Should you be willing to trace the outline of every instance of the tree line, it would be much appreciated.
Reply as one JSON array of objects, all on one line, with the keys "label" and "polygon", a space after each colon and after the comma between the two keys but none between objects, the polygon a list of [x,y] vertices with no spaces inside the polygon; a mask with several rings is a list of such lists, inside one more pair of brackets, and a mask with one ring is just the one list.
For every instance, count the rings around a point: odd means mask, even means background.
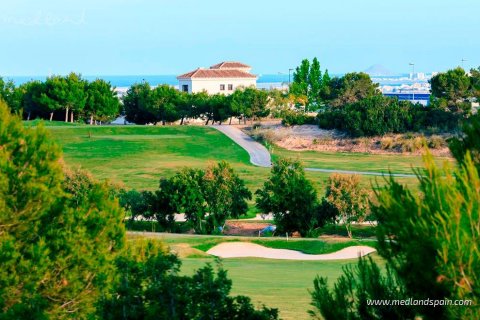
[{"label": "tree line", "polygon": [[124,109],[126,120],[137,124],[158,123],[164,124],[174,122],[180,120],[180,124],[184,124],[186,119],[204,119],[206,125],[216,122],[221,123],[228,121],[230,125],[235,117],[240,122],[242,118],[245,124],[248,118],[252,121],[269,115],[269,110],[268,106],[270,100],[267,92],[251,87],[243,88],[239,88],[230,95],[216,94],[210,95],[205,92],[194,93],[192,94],[179,91],[172,87],[167,85],[162,85],[152,88],[147,82],[131,85],[123,99]]},{"label": "tree line", "polygon": [[[244,182],[227,162],[222,161],[208,166],[206,170],[190,168],[185,168],[177,172],[172,177],[160,179],[159,189],[153,192],[132,190],[119,192],[120,205],[129,213],[132,224],[138,218],[157,222],[161,230],[173,232],[192,231],[199,234],[222,234],[227,219],[237,219],[248,212],[248,200],[252,200],[252,194],[246,187]],[[317,229],[328,223],[337,223],[345,225],[348,235],[352,238],[351,223],[365,221],[370,213],[369,204],[371,192],[361,186],[359,176],[342,175],[334,174],[328,178],[325,197],[319,198],[312,182],[306,178],[304,170],[300,162],[287,159],[279,159],[273,163],[270,175],[262,187],[255,192],[255,202],[258,209],[265,213],[272,213],[279,234],[291,234],[297,232],[303,236],[314,236]],[[175,214],[185,214],[186,223],[175,223]]]},{"label": "tree line", "polygon": [[[311,63],[305,58],[294,72],[294,80],[290,89],[295,112],[287,112],[284,117],[284,122],[288,124],[318,123],[321,128],[330,129],[338,129],[348,133],[352,136],[365,136],[382,135],[388,133],[403,133],[411,131],[423,131],[431,129],[448,132],[458,129],[461,121],[472,114],[472,102],[480,100],[480,68],[471,70],[468,74],[462,68],[458,68],[437,74],[430,80],[431,88],[430,106],[426,106],[408,101],[400,101],[396,98],[382,96],[377,84],[373,83],[368,75],[364,73],[348,73],[340,77],[330,77],[327,70],[322,74],[317,58]],[[305,117],[305,111],[318,111],[317,119]]]},{"label": "tree line", "polygon": [[269,105],[272,101],[267,92],[252,87],[244,88],[239,88],[232,94],[228,96],[221,94],[209,95],[205,92],[191,94],[179,91],[168,85],[161,85],[153,87],[147,82],[133,84],[120,100],[110,83],[101,79],[90,81],[83,79],[80,74],[71,73],[66,76],[52,76],[43,81],[31,81],[16,87],[12,80],[6,81],[0,78],[0,97],[4,100],[14,113],[21,113],[23,118],[27,120],[38,118],[50,120],[63,120],[67,122],[77,121],[91,124],[111,121],[121,114],[125,115],[127,121],[137,124],[163,124],[175,122],[180,120],[180,124],[184,124],[186,119],[204,119],[206,125],[216,122],[221,123],[227,121],[231,124],[234,118],[244,122],[268,116],[270,112]]},{"label": "tree line", "polygon": [[11,81],[6,82],[0,77],[0,96],[7,104],[13,113],[21,113],[22,117],[27,120],[38,118],[53,120],[63,120],[66,122],[72,122],[76,121],[87,122],[91,124],[101,121],[110,121],[119,115],[121,111],[121,105],[114,89],[109,82],[101,79],[97,79],[93,81],[88,81],[82,78],[80,74],[71,73],[66,76],[55,75],[47,77],[45,81],[30,81],[18,86]]}]

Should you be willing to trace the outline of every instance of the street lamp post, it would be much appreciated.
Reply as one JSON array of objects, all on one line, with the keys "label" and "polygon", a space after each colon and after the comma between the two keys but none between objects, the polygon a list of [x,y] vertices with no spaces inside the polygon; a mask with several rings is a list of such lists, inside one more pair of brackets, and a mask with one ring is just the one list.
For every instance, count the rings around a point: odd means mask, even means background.
[{"label": "street lamp post", "polygon": [[291,71],[292,71],[294,70],[290,68],[289,71],[289,87],[291,83]]},{"label": "street lamp post", "polygon": [[409,63],[410,66],[412,66],[412,80],[413,82],[412,87],[412,91],[413,97],[412,95],[412,100],[414,103],[415,97],[414,89],[415,91],[414,83],[415,85],[414,81],[415,65],[414,63]]},{"label": "street lamp post", "polygon": [[464,62],[468,61],[467,60],[463,58],[461,59],[462,65],[462,69],[464,69]]}]

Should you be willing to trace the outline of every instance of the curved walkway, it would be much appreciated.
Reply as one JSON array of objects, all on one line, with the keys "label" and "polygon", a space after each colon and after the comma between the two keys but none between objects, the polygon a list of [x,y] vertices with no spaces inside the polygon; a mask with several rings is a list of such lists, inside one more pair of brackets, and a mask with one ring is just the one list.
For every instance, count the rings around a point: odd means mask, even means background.
[{"label": "curved walkway", "polygon": [[271,167],[271,158],[270,154],[266,148],[261,144],[257,142],[236,127],[229,125],[213,125],[209,127],[216,129],[221,132],[227,136],[240,146],[247,151],[250,156],[250,162],[256,166],[265,167]]},{"label": "curved walkway", "polygon": [[[248,152],[250,156],[250,162],[256,166],[265,167],[271,167],[271,156],[267,149],[261,144],[257,142],[238,128],[230,125],[211,125],[210,127],[215,129],[223,133]],[[334,169],[310,168],[305,168],[306,171],[310,171],[330,173],[357,174],[361,175],[382,176],[389,176],[389,173],[365,171],[344,170]],[[392,173],[391,175],[395,177],[403,177],[410,178],[417,176],[414,174],[410,174]]]},{"label": "curved walkway", "polygon": [[217,256],[223,258],[251,257],[272,259],[295,260],[330,260],[351,259],[355,259],[361,256],[364,256],[376,251],[374,248],[366,246],[351,246],[332,253],[324,254],[307,254],[294,250],[268,248],[264,246],[252,243],[244,242],[223,242],[207,251],[208,254]]}]

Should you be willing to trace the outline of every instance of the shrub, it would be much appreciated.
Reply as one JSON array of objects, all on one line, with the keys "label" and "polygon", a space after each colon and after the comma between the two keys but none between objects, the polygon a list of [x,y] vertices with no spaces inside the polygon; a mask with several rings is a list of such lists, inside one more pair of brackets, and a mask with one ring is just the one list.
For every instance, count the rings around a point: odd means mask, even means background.
[{"label": "shrub", "polygon": [[432,135],[428,140],[428,147],[432,149],[438,149],[446,146],[446,142],[444,138],[440,136],[436,135]]},{"label": "shrub", "polygon": [[316,117],[307,115],[303,113],[289,110],[285,112],[282,117],[282,123],[286,126],[298,125],[309,124],[317,124],[317,122]]},{"label": "shrub", "polygon": [[381,149],[384,150],[389,150],[393,149],[395,144],[394,143],[394,139],[391,137],[383,137],[380,142]]}]

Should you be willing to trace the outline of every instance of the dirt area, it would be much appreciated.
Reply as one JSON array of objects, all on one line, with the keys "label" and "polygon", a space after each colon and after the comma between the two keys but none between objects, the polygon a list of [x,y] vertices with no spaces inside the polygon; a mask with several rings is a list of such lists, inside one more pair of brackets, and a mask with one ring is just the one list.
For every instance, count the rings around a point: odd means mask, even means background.
[{"label": "dirt area", "polygon": [[226,226],[224,233],[225,235],[246,236],[258,236],[259,231],[272,224],[271,223],[263,222],[255,222],[227,221]]},{"label": "dirt area", "polygon": [[304,125],[287,127],[277,123],[263,123],[260,125],[256,125],[254,129],[247,127],[243,128],[244,131],[258,141],[263,140],[288,150],[297,151],[304,151],[309,150],[318,151],[341,152],[353,152],[379,154],[400,154],[419,155],[424,152],[423,145],[426,142],[434,156],[451,156],[446,140],[450,136],[442,134],[423,136],[419,134],[391,134],[379,137],[359,138],[351,138],[342,133],[337,130],[324,130],[315,125]]}]

